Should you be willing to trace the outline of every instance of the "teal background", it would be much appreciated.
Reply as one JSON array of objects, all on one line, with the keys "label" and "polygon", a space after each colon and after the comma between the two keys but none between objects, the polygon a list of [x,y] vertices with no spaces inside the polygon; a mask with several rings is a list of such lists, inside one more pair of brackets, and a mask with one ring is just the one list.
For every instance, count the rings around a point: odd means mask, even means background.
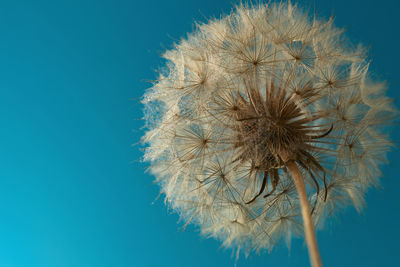
[{"label": "teal background", "polygon": [[[112,0],[27,1],[0,1],[0,267],[37,267],[176,266],[233,266],[235,261],[230,250],[221,249],[218,241],[201,237],[196,227],[189,227],[187,231],[179,230],[178,216],[166,208],[161,197],[157,201],[158,187],[152,183],[153,177],[145,173],[146,165],[140,162],[141,146],[137,144],[143,133],[140,97],[156,76],[155,70],[163,64],[160,54],[193,28],[194,21],[229,12],[232,6],[230,1],[215,0],[191,1],[134,1]],[[353,208],[348,208],[328,223],[323,231],[317,233],[325,266],[398,266],[400,232],[399,177],[400,165],[399,150],[389,154],[391,164],[385,167],[381,188],[370,190],[367,196],[367,207],[360,216]],[[352,41],[370,46],[371,70],[379,80],[388,80],[389,95],[398,101],[400,94],[398,9],[400,5],[397,1],[328,0],[324,1],[304,1],[302,5],[326,18],[334,13],[337,27],[346,27],[348,35]],[[273,251],[238,259],[238,266],[308,266],[307,251],[302,239],[294,239],[290,251],[283,245]],[[400,140],[400,134],[397,128],[393,133],[393,139]]]}]

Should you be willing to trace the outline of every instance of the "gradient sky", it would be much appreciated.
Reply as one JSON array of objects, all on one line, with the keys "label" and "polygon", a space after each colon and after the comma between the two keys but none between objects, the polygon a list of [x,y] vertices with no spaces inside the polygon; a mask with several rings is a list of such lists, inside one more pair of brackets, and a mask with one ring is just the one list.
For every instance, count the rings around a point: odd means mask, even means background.
[{"label": "gradient sky", "polygon": [[[220,242],[200,236],[197,227],[190,227],[185,231],[179,230],[178,216],[165,207],[162,197],[157,200],[159,186],[152,184],[153,177],[145,173],[146,165],[140,163],[141,147],[136,145],[143,133],[142,127],[140,97],[156,76],[155,69],[162,66],[161,53],[193,28],[194,21],[230,12],[232,1],[214,0],[144,1],[100,0],[36,1],[4,0],[0,2],[0,250],[0,267],[77,267],[208,266],[233,266],[234,262],[231,251],[220,248]],[[328,222],[318,236],[324,266],[399,266],[400,214],[399,188],[400,152],[395,150],[389,156],[391,164],[383,168],[384,175],[381,188],[370,190],[367,196],[367,206],[360,216],[353,208],[349,208]],[[329,0],[325,1],[306,1],[302,4],[326,18],[334,13],[337,27],[346,27],[348,35],[353,42],[370,46],[371,70],[378,79],[388,81],[390,97],[400,98],[399,2],[395,0],[389,1]],[[294,239],[290,251],[283,245],[271,252],[239,259],[238,266],[307,266],[309,258],[302,239]],[[393,139],[400,140],[400,132],[398,128],[393,134]]]}]

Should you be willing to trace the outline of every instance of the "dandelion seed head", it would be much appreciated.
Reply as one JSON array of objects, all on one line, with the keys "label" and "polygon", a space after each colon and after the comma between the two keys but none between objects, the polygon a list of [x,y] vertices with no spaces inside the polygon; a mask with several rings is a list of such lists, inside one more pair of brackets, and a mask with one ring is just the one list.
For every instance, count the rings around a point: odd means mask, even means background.
[{"label": "dandelion seed head", "polygon": [[398,114],[391,100],[385,96],[385,84],[373,81],[369,76],[369,64],[363,47],[352,48],[343,36],[343,30],[335,28],[332,19],[325,21],[313,18],[290,2],[239,6],[230,14],[195,26],[196,30],[163,55],[167,62],[158,79],[143,97],[147,132],[142,141],[147,144],[144,159],[150,163],[150,169],[171,207],[180,214],[186,225],[191,223],[199,225],[203,234],[220,239],[224,246],[240,248],[247,252],[272,249],[283,238],[289,243],[292,236],[301,235],[302,224],[299,201],[294,183],[284,163],[291,159],[297,164],[303,174],[315,224],[321,226],[325,218],[351,202],[358,211],[364,206],[364,194],[371,185],[377,185],[381,176],[380,165],[386,162],[386,153],[393,146],[384,130]]}]

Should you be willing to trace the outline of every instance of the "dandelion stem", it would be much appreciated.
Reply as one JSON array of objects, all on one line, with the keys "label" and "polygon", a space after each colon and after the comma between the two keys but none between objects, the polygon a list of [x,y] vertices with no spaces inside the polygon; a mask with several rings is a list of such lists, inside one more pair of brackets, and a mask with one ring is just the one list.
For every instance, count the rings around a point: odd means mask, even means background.
[{"label": "dandelion stem", "polygon": [[293,160],[286,161],[286,165],[290,172],[293,178],[300,199],[301,209],[304,227],[305,235],[309,253],[310,260],[313,267],[322,267],[322,264],[320,256],[314,228],[313,223],[311,219],[311,215],[310,206],[307,196],[306,190],[302,175],[297,165]]}]

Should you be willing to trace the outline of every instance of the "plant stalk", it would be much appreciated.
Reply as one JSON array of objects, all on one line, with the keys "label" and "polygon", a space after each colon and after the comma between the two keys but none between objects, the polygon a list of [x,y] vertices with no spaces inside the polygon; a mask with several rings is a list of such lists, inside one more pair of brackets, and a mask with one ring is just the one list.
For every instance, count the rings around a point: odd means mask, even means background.
[{"label": "plant stalk", "polygon": [[303,220],[304,230],[310,259],[312,267],[322,267],[322,262],[321,260],[315,232],[313,224],[311,217],[311,212],[303,177],[297,165],[293,160],[288,160],[285,164],[289,170],[293,178],[299,196],[301,207],[301,211]]}]

